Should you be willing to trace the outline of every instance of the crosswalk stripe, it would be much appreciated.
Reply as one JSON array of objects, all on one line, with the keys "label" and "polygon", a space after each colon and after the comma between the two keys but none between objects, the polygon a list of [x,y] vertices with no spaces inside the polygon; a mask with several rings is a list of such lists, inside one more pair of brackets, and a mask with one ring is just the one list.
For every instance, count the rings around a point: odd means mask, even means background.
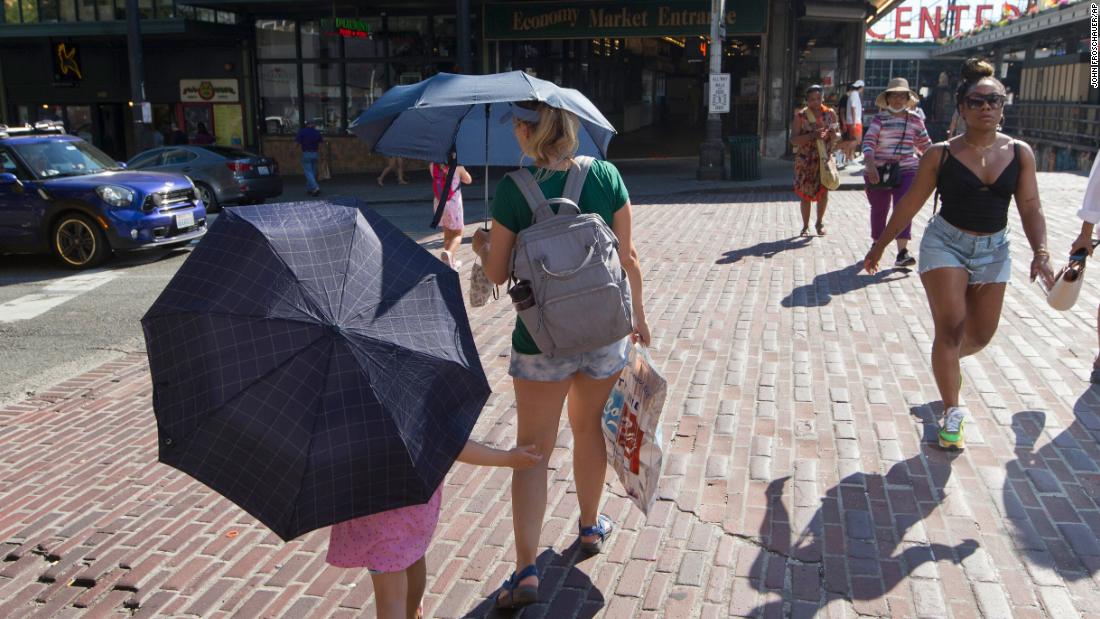
[{"label": "crosswalk stripe", "polygon": [[0,323],[20,321],[34,318],[84,293],[94,289],[118,277],[117,273],[106,271],[94,271],[65,277],[54,281],[47,285],[39,292],[22,296],[0,305]]}]

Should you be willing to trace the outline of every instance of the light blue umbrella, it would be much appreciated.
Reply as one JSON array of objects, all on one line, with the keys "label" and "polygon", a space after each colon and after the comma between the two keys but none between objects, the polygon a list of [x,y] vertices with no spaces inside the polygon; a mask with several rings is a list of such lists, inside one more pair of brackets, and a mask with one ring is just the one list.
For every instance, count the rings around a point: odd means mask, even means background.
[{"label": "light blue umbrella", "polygon": [[[508,117],[513,113],[523,116],[527,111],[514,106],[514,102],[543,102],[550,106],[572,112],[580,121],[578,154],[605,159],[609,141],[616,131],[594,104],[579,92],[531,76],[522,71],[485,75],[464,75],[441,73],[412,85],[393,87],[350,124],[349,130],[363,140],[372,150],[386,155],[438,162],[451,162],[450,152],[455,151],[457,163],[466,166],[485,165],[485,219],[488,224],[488,165],[518,166],[525,163]],[[438,222],[441,209],[432,224]]]},{"label": "light blue umbrella", "polygon": [[581,123],[578,154],[605,158],[609,141],[616,132],[613,126],[587,98],[576,90],[563,88],[520,71],[486,75],[462,75],[441,73],[415,84],[393,87],[351,123],[349,129],[375,151],[387,155],[445,163],[452,146],[456,149],[458,163],[462,165],[521,165],[521,154],[506,116],[512,108],[512,102],[537,101],[574,113]]}]

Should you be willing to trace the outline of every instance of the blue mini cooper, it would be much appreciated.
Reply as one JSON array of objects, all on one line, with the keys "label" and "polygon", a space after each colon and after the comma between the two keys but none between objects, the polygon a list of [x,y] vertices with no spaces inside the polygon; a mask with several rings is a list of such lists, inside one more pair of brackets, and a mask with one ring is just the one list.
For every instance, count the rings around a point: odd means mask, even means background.
[{"label": "blue mini cooper", "polygon": [[0,253],[52,253],[67,267],[79,269],[94,267],[101,263],[115,250],[134,250],[181,245],[203,236],[206,231],[206,211],[189,178],[178,174],[128,171],[101,151],[78,137],[65,135],[60,127],[46,122],[31,127],[0,127]]}]

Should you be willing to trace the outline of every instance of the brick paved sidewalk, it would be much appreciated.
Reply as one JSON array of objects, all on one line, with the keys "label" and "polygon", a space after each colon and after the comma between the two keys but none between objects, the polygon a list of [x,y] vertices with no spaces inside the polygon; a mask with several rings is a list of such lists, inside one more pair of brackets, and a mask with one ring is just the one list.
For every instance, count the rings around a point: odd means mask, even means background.
[{"label": "brick paved sidewalk", "polygon": [[[865,198],[857,191],[834,194],[827,238],[797,239],[797,205],[785,194],[676,196],[673,204],[639,200],[636,233],[646,272],[647,306],[657,338],[655,356],[670,381],[665,434],[669,454],[659,503],[647,520],[630,505],[613,479],[605,510],[621,525],[604,555],[582,561],[575,548],[576,507],[566,427],[553,456],[540,603],[524,612],[523,617],[682,617],[767,616],[1022,617],[1100,617],[1100,390],[1086,383],[1096,339],[1093,323],[1100,287],[1092,276],[1075,311],[1061,314],[1049,309],[1025,275],[1029,254],[1018,225],[1013,233],[1015,266],[999,333],[987,350],[964,363],[964,397],[973,415],[966,453],[950,457],[934,447],[934,419],[941,409],[927,363],[933,329],[918,276],[897,270],[866,277],[854,266],[868,247]],[[0,411],[0,617],[370,617],[371,588],[368,574],[324,565],[325,531],[286,544],[191,479],[157,463],[146,359],[131,355]],[[508,472],[457,465],[448,479],[441,521],[430,553],[426,614],[436,617],[483,616],[490,612],[486,600],[511,569]],[[513,441],[515,413],[506,371],[512,310],[504,300],[470,313],[494,394],[474,435],[501,446]],[[1041,181],[1055,254],[1075,237],[1083,178],[1045,174]]]}]

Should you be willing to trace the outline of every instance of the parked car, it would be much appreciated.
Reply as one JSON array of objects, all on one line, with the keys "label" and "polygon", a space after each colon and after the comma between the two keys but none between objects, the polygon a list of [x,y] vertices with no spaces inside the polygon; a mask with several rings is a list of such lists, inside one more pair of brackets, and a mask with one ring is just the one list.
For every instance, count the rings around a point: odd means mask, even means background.
[{"label": "parked car", "polygon": [[154,172],[131,172],[80,137],[65,135],[59,123],[40,123],[33,127],[12,128],[0,126],[0,253],[52,253],[66,266],[73,268],[91,268],[101,263],[115,250],[135,250],[186,244],[206,233],[206,211],[191,181],[183,175]]},{"label": "parked car", "polygon": [[236,148],[214,145],[187,145],[162,147],[142,152],[131,159],[126,165],[130,169],[165,171],[185,174],[193,181],[200,197],[209,212],[217,212],[222,204],[230,203],[243,204],[257,204],[281,194],[283,185],[277,164],[274,160]]}]

